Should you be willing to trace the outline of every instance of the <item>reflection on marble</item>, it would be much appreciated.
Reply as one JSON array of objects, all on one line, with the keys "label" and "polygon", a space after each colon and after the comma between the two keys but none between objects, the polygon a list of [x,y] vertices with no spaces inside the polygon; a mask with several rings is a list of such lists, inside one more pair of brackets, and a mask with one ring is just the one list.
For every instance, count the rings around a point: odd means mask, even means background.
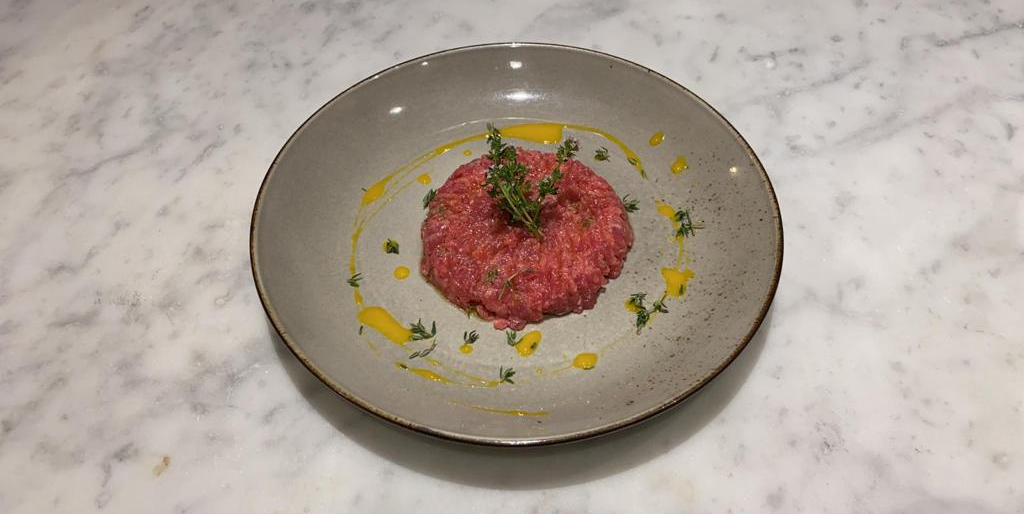
[{"label": "reflection on marble", "polygon": [[[1020,290],[1024,284],[1024,2],[1006,0],[986,2],[719,2],[615,1],[485,3],[462,0],[434,6],[419,2],[58,2],[14,0],[0,7],[0,388],[0,512],[313,512],[887,512],[1024,512],[1024,366]],[[770,325],[742,364],[687,405],[645,426],[564,451],[563,478],[529,466],[552,461],[549,453],[498,454],[420,439],[330,400],[320,385],[301,376],[269,335],[249,277],[247,247],[249,212],[263,174],[283,140],[313,111],[342,88],[394,62],[446,47],[501,40],[543,40],[600,49],[648,65],[691,87],[723,112],[756,148],[775,182],[787,226],[786,265]]]}]

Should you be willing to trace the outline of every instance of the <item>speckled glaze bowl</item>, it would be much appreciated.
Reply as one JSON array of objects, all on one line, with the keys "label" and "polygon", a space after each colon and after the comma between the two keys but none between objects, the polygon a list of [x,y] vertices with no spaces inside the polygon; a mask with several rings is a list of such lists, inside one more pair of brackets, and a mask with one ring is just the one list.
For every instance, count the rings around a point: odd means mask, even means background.
[{"label": "speckled glaze bowl", "polygon": [[[471,443],[520,446],[570,441],[606,433],[643,420],[684,400],[728,366],[756,332],[772,301],[781,272],[783,235],[779,209],[769,179],[750,147],[727,121],[692,92],[654,71],[613,56],[565,46],[511,43],[453,49],[407,61],[357,83],[320,108],[291,137],[272,164],[257,197],[252,220],[251,255],[255,284],[270,320],[291,352],[316,376],[345,399],[382,418],[423,433]],[[541,330],[542,339],[533,355],[521,357],[490,324],[460,311],[438,294],[418,273],[423,194],[442,184],[456,166],[487,151],[480,135],[488,121],[500,127],[539,121],[598,128],[616,137],[640,159],[637,167],[629,164],[625,149],[592,130],[566,128],[564,134],[581,140],[580,159],[611,183],[618,193],[640,200],[639,210],[629,216],[637,237],[621,276],[609,283],[592,311],[548,319],[527,329]],[[409,359],[409,354],[430,345],[419,341],[399,346],[356,318],[365,306],[382,306],[402,324],[436,321],[438,345],[428,358]],[[669,313],[656,315],[639,336],[635,332],[636,315],[623,305],[631,293],[647,292],[649,304],[667,289],[660,270],[676,267],[693,271],[684,296],[665,300]],[[657,201],[689,209],[694,221],[704,226],[688,237],[681,257],[672,220],[658,213]],[[363,206],[366,191],[397,170],[380,199]],[[361,277],[362,307],[354,300],[349,258]],[[581,352],[597,355],[597,365],[588,371],[572,365]],[[469,354],[458,351],[468,329],[481,335]],[[400,254],[385,254],[381,246],[388,237],[400,242]],[[515,368],[514,383],[497,383],[500,368]],[[413,270],[405,281],[392,276],[397,265]],[[609,161],[596,161],[593,155],[600,146],[609,149]],[[670,169],[681,155],[689,166],[678,175]],[[432,154],[431,150],[466,137],[472,140]],[[353,254],[352,235],[359,222],[362,229]],[[541,149],[538,142],[514,140],[514,144]],[[661,132],[665,140],[654,147],[650,137]],[[414,180],[426,173],[429,186]]]}]

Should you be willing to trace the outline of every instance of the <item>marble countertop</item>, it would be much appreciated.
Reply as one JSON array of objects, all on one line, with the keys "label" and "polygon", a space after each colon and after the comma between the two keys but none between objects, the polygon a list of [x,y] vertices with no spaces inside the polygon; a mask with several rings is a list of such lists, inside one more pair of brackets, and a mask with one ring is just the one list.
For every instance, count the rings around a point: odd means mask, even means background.
[{"label": "marble countertop", "polygon": [[[587,1],[570,3],[453,1],[438,5],[409,1],[96,2],[10,1],[0,6],[0,406],[0,512],[590,512],[724,512],[1024,513],[1024,258],[1024,2],[1010,0],[984,2],[751,2]],[[647,424],[587,443],[525,451],[503,451],[444,443],[386,425],[334,397],[273,341],[252,284],[247,248],[250,211],[261,179],[279,147],[307,116],[344,87],[393,63],[446,47],[507,40],[555,42],[599,49],[655,68],[699,93],[733,122],[759,153],[777,188],[786,227],[786,263],[773,311],[755,341],[733,366],[690,401]]]}]

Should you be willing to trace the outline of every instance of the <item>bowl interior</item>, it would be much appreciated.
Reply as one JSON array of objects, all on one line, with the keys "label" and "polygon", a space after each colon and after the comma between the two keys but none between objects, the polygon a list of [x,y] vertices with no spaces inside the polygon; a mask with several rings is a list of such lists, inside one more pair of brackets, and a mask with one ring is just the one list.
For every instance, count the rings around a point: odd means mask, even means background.
[{"label": "bowl interior", "polygon": [[[285,341],[313,372],[345,397],[383,417],[426,432],[472,442],[499,444],[532,444],[575,439],[620,427],[659,411],[690,394],[728,364],[752,336],[772,299],[781,263],[781,223],[771,186],[755,156],[731,126],[692,93],[643,67],[600,53],[558,46],[510,44],[457,49],[406,62],[363,81],[331,101],[307,121],[282,149],[263,184],[254,214],[252,247],[254,275],[267,311]],[[543,332],[535,354],[522,358],[489,323],[467,315],[444,300],[419,274],[421,199],[430,187],[437,188],[458,165],[487,151],[482,140],[466,142],[421,164],[380,199],[359,211],[365,190],[423,154],[446,143],[482,133],[488,121],[500,127],[531,122],[552,122],[599,128],[619,138],[638,155],[649,177],[643,180],[616,144],[588,130],[564,130],[581,141],[580,159],[610,182],[618,193],[640,199],[640,211],[629,215],[637,238],[620,277],[609,283],[593,311],[550,319],[528,328]],[[689,209],[704,228],[685,240],[685,263],[694,273],[684,297],[668,299],[669,314],[659,315],[639,337],[633,331],[635,316],[623,306],[630,293],[643,291],[655,300],[666,287],[660,269],[671,266],[678,250],[671,221],[657,213],[656,200]],[[438,345],[428,360],[406,358],[425,343],[401,348],[368,327],[360,331],[348,264],[353,228],[360,211],[367,217],[357,244],[356,266],[363,278],[359,289],[366,305],[383,306],[400,322],[437,321]],[[476,379],[494,380],[501,366],[516,369],[515,383],[491,387]],[[584,352],[598,355],[597,365],[589,371],[572,367],[573,357]],[[471,354],[458,351],[467,329],[481,334]],[[380,248],[387,237],[400,242],[400,255],[385,254]],[[391,273],[400,264],[413,271],[408,279],[399,281]],[[611,160],[598,163],[593,154],[599,146],[610,149]],[[676,175],[669,170],[681,155],[689,167]],[[658,131],[665,135],[663,143],[652,147],[648,140]],[[516,144],[540,149],[540,143],[516,140]],[[395,363],[436,373],[416,373]],[[426,173],[429,186],[414,180]]]}]

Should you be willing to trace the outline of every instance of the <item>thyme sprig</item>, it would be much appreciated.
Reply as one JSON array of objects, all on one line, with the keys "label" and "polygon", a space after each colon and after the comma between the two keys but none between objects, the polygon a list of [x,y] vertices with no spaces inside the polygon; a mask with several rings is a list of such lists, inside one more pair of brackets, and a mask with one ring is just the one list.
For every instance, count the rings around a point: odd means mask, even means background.
[{"label": "thyme sprig", "polygon": [[504,366],[500,366],[499,371],[499,383],[506,383],[515,384],[511,377],[515,375],[516,373],[512,367],[506,368]]},{"label": "thyme sprig", "polygon": [[434,340],[430,347],[413,352],[407,357],[410,359],[425,357],[432,353],[437,346],[437,342],[438,341]]},{"label": "thyme sprig", "polygon": [[436,322],[431,322],[431,329],[428,333],[420,318],[416,323],[410,324],[410,329],[412,333],[411,340],[416,341],[429,339],[435,337],[437,332]]},{"label": "thyme sprig", "polygon": [[423,208],[426,209],[429,205],[436,195],[436,191],[433,189],[429,189],[425,196],[423,197],[422,202]]},{"label": "thyme sprig", "polygon": [[487,139],[490,149],[488,155],[492,163],[487,172],[485,180],[489,195],[497,200],[500,208],[508,213],[513,223],[520,225],[536,237],[543,237],[540,225],[540,215],[544,198],[558,193],[557,184],[563,176],[561,165],[579,151],[579,142],[569,137],[559,145],[556,156],[558,162],[550,175],[538,182],[536,196],[532,198],[532,184],[525,179],[529,169],[518,161],[516,147],[503,143],[501,133],[493,125],[487,124]]},{"label": "thyme sprig", "polygon": [[696,230],[704,228],[704,224],[701,222],[692,222],[689,209],[682,209],[675,212],[674,219],[681,223],[676,233],[677,237],[684,237],[693,236],[695,231]]},{"label": "thyme sprig", "polygon": [[637,309],[635,322],[636,334],[640,334],[642,329],[649,323],[652,314],[657,313],[669,313],[665,304],[665,296],[663,295],[660,299],[655,301],[649,309],[644,304],[647,293],[634,293],[629,298],[628,302]]},{"label": "thyme sprig", "polygon": [[629,194],[622,197],[622,201],[625,209],[628,213],[632,213],[639,210],[639,200],[629,198]]}]

